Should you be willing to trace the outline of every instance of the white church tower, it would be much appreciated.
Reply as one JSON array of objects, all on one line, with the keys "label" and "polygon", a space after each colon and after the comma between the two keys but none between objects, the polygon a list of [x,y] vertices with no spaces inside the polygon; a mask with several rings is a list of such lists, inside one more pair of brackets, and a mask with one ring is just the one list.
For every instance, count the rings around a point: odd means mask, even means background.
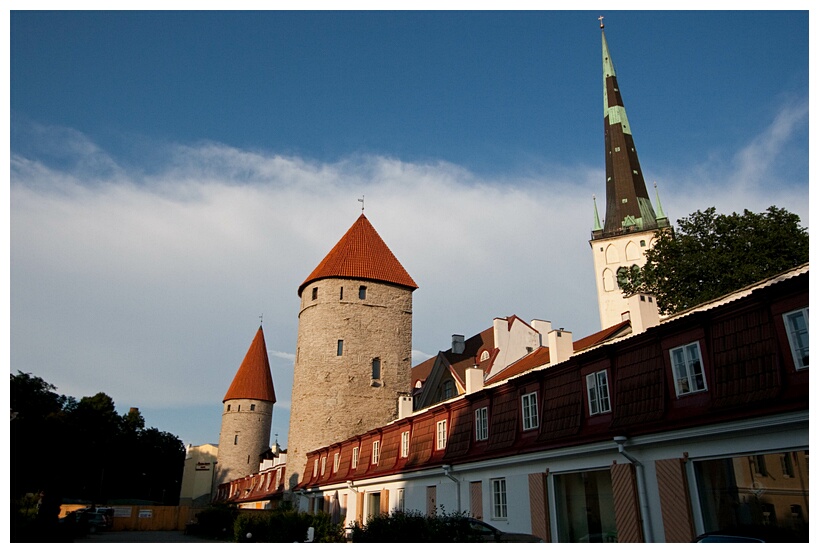
[{"label": "white church tower", "polygon": [[645,251],[652,247],[655,233],[658,229],[669,227],[658,198],[656,215],[649,198],[628,120],[618,85],[612,60],[609,53],[604,31],[602,35],[604,120],[606,167],[606,201],[605,224],[601,225],[595,200],[594,209],[594,226],[590,243],[593,255],[601,328],[607,328],[631,317],[629,299],[623,297],[621,282],[625,274],[633,267],[641,267],[645,262]]}]

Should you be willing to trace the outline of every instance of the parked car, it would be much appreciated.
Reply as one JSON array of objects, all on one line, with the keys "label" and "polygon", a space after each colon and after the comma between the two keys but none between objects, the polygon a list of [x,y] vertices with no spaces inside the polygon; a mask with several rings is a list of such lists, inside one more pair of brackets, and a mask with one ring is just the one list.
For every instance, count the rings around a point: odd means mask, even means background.
[{"label": "parked car", "polygon": [[736,533],[720,532],[710,532],[699,536],[693,541],[696,543],[764,543],[765,540],[756,537],[736,535]]},{"label": "parked car", "polygon": [[470,531],[481,537],[486,542],[515,543],[544,543],[542,538],[530,534],[505,532],[494,527],[480,520],[472,518],[466,518]]},{"label": "parked car", "polygon": [[773,526],[741,526],[718,531],[708,532],[700,535],[693,541],[697,543],[808,543],[808,537],[806,528],[801,532],[797,529],[784,528]]},{"label": "parked car", "polygon": [[89,533],[94,533],[112,528],[113,524],[113,508],[96,507],[80,509],[74,512],[77,518],[78,523],[86,528]]}]

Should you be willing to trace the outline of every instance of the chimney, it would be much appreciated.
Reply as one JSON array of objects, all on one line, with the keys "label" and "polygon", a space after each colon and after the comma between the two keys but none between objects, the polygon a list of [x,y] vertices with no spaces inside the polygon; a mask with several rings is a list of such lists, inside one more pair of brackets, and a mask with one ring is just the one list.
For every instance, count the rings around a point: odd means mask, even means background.
[{"label": "chimney", "polygon": [[540,346],[544,345],[543,344],[544,338],[552,329],[551,322],[549,321],[535,319],[531,321],[531,325],[540,335]]},{"label": "chimney", "polygon": [[627,298],[627,303],[629,310],[622,320],[631,319],[632,334],[640,333],[653,326],[659,324],[659,312],[655,297],[651,295],[637,293]]},{"label": "chimney", "polygon": [[398,396],[398,420],[403,419],[408,417],[412,415],[413,411],[413,403],[412,396],[408,394],[403,394]]},{"label": "chimney", "polygon": [[463,354],[465,349],[465,339],[463,335],[453,334],[452,337],[452,354]]},{"label": "chimney", "polygon": [[467,395],[480,390],[483,389],[484,379],[483,370],[476,365],[466,369],[466,393]]},{"label": "chimney", "polygon": [[572,333],[561,328],[548,332],[547,339],[549,349],[550,365],[553,365],[569,359],[573,353],[573,348]]}]

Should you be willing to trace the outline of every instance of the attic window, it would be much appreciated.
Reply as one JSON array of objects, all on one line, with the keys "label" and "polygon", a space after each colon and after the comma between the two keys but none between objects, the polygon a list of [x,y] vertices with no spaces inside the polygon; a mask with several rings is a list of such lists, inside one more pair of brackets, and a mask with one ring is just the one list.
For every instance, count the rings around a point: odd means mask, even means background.
[{"label": "attic window", "polygon": [[479,361],[481,362],[485,361],[489,359],[490,355],[488,351],[484,350],[480,355]]}]

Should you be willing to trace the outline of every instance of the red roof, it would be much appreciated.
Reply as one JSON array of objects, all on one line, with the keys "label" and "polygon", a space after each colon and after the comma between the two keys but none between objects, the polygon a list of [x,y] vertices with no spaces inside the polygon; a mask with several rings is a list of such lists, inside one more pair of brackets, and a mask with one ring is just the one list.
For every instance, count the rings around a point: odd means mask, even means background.
[{"label": "red roof", "polygon": [[241,365],[238,370],[222,402],[233,399],[254,399],[276,403],[276,399],[262,326],[260,326]]},{"label": "red roof", "polygon": [[299,297],[304,288],[312,282],[325,278],[354,278],[378,281],[405,286],[412,289],[418,289],[417,285],[378,234],[363,213],[333,248],[301,285],[298,290]]}]

